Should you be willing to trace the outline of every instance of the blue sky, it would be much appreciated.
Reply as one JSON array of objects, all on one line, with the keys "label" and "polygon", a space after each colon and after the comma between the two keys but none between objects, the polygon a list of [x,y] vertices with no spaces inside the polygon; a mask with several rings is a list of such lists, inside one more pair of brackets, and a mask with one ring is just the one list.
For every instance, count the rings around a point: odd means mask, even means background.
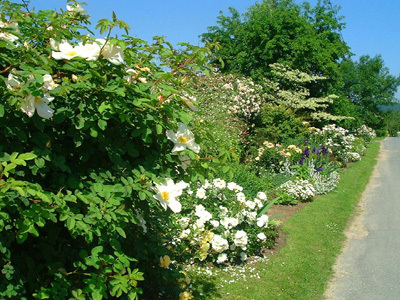
[{"label": "blue sky", "polygon": [[[152,36],[159,35],[165,35],[167,40],[174,44],[178,42],[188,42],[195,45],[199,44],[198,35],[207,31],[207,26],[215,25],[219,11],[227,12],[229,5],[244,13],[248,7],[254,4],[256,0],[203,0],[199,1],[185,0],[86,0],[86,8],[91,17],[91,21],[94,27],[100,18],[111,18],[111,11],[115,11],[118,17],[128,23],[131,27],[130,35],[146,40],[151,41]],[[350,47],[356,58],[364,54],[372,56],[381,54],[392,75],[400,75],[400,0],[332,0],[332,4],[336,4],[342,7],[340,14],[345,16],[346,28],[342,33],[345,40]],[[65,8],[66,0],[31,0],[31,5],[39,9],[54,9]],[[313,5],[318,1],[315,0],[308,1]],[[302,0],[296,0],[300,4]]]}]

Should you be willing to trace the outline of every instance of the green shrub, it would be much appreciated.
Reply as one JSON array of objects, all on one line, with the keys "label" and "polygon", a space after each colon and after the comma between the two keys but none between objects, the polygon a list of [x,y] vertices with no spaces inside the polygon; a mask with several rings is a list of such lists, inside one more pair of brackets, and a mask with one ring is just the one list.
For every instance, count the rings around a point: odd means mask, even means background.
[{"label": "green shrub", "polygon": [[[194,69],[203,70],[208,50],[188,45],[180,51],[172,51],[162,38],[157,38],[153,45],[127,35],[121,40],[109,35],[115,26],[127,30],[128,26],[113,15],[112,20],[101,19],[98,26],[102,35],[108,34],[107,40],[96,40],[88,34],[88,16],[78,3],[70,1],[66,11],[58,12],[49,10],[36,12],[22,5],[2,0],[0,18],[0,93],[2,100],[0,104],[0,251],[0,299],[13,299],[137,299],[142,292],[144,298],[152,299],[160,293],[168,294],[176,299],[181,289],[177,280],[183,276],[176,267],[163,268],[159,258],[169,253],[163,244],[161,233],[169,221],[171,210],[165,211],[161,205],[167,207],[155,185],[165,183],[165,179],[195,181],[202,179],[195,138],[187,126],[192,118],[184,92],[187,88],[183,83],[196,76]],[[192,165],[183,167],[182,158]],[[169,201],[169,193],[161,194]]]},{"label": "green shrub", "polygon": [[245,164],[231,163],[229,165],[233,173],[233,177],[227,177],[222,171],[215,176],[226,179],[228,181],[232,181],[243,187],[248,197],[253,198],[257,196],[257,193],[261,191],[266,192],[273,188],[273,185],[269,179],[256,174],[254,168]]},{"label": "green shrub", "polygon": [[296,115],[292,110],[281,105],[277,105],[265,104],[261,110],[260,124],[257,124],[257,128],[255,130],[255,142],[260,141],[268,141],[274,143],[290,144],[294,140],[303,142],[308,135],[308,128],[304,122],[304,120]]}]

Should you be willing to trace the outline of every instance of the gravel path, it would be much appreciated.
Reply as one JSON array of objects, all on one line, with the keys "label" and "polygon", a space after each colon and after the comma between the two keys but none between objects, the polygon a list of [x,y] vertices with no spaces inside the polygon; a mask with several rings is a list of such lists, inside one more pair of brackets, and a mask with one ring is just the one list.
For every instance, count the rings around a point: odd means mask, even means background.
[{"label": "gravel path", "polygon": [[326,299],[333,300],[400,300],[400,294],[400,138],[386,138],[382,143],[378,162],[358,209],[359,213],[352,222],[346,234],[348,239],[342,253],[339,257],[335,269],[335,275],[325,293]]}]

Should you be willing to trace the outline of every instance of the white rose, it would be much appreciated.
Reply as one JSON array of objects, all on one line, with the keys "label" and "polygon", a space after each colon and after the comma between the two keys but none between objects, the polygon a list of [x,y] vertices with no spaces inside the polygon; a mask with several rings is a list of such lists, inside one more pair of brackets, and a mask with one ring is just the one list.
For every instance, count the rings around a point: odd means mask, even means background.
[{"label": "white rose", "polygon": [[220,225],[219,221],[213,220],[210,221],[210,222],[213,227],[216,228]]},{"label": "white rose", "polygon": [[240,230],[235,233],[234,242],[235,245],[242,248],[244,250],[248,249],[247,248],[247,241],[248,243],[247,237],[247,233],[245,231],[241,230]]},{"label": "white rose", "polygon": [[220,236],[221,235],[214,235],[213,239],[211,243],[212,243],[212,248],[216,251],[220,253],[228,249],[229,247],[228,241]]},{"label": "white rose", "polygon": [[240,192],[236,194],[236,197],[238,201],[242,203],[245,202],[246,198],[245,199],[245,194],[242,192]]},{"label": "white rose", "polygon": [[220,264],[226,261],[227,259],[228,258],[226,253],[220,253],[217,258],[217,261],[215,261],[219,264]]},{"label": "white rose", "polygon": [[257,238],[262,241],[265,241],[266,239],[266,235],[262,232],[258,234],[257,233]]},{"label": "white rose", "polygon": [[258,192],[257,194],[257,198],[261,200],[266,200],[267,198],[266,194],[263,192]]},{"label": "white rose", "polygon": [[199,188],[196,193],[196,197],[200,199],[206,199],[206,193],[205,189],[201,188]]},{"label": "white rose", "polygon": [[268,225],[269,217],[267,215],[263,215],[257,219],[257,226],[260,227],[268,227]]}]

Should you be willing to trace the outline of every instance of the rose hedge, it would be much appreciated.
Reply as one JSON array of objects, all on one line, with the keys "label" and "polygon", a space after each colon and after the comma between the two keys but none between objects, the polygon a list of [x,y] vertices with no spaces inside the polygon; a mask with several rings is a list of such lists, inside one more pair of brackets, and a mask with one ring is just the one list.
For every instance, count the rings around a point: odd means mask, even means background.
[{"label": "rose hedge", "polygon": [[[136,299],[141,292],[144,298],[151,298],[160,291],[168,290],[173,295],[183,291],[178,279],[185,277],[177,269],[160,267],[159,257],[169,253],[160,240],[157,220],[168,220],[171,210],[165,211],[160,204],[170,199],[154,197],[157,185],[165,184],[164,179],[194,181],[202,179],[202,168],[195,152],[188,147],[171,154],[176,144],[167,138],[166,131],[179,131],[178,123],[188,125],[192,119],[185,84],[199,72],[207,72],[206,65],[209,49],[184,44],[179,52],[158,36],[152,45],[124,34],[121,40],[111,36],[112,29],[118,27],[127,31],[128,26],[113,15],[112,20],[101,19],[97,27],[108,38],[96,41],[87,27],[89,23],[87,13],[78,2],[70,1],[65,11],[32,11],[26,3],[20,4],[2,0],[0,15],[0,165],[0,295],[2,299],[112,299]],[[182,157],[191,162],[190,167],[184,169],[181,161]],[[143,235],[142,228],[146,219],[149,231]]]}]

